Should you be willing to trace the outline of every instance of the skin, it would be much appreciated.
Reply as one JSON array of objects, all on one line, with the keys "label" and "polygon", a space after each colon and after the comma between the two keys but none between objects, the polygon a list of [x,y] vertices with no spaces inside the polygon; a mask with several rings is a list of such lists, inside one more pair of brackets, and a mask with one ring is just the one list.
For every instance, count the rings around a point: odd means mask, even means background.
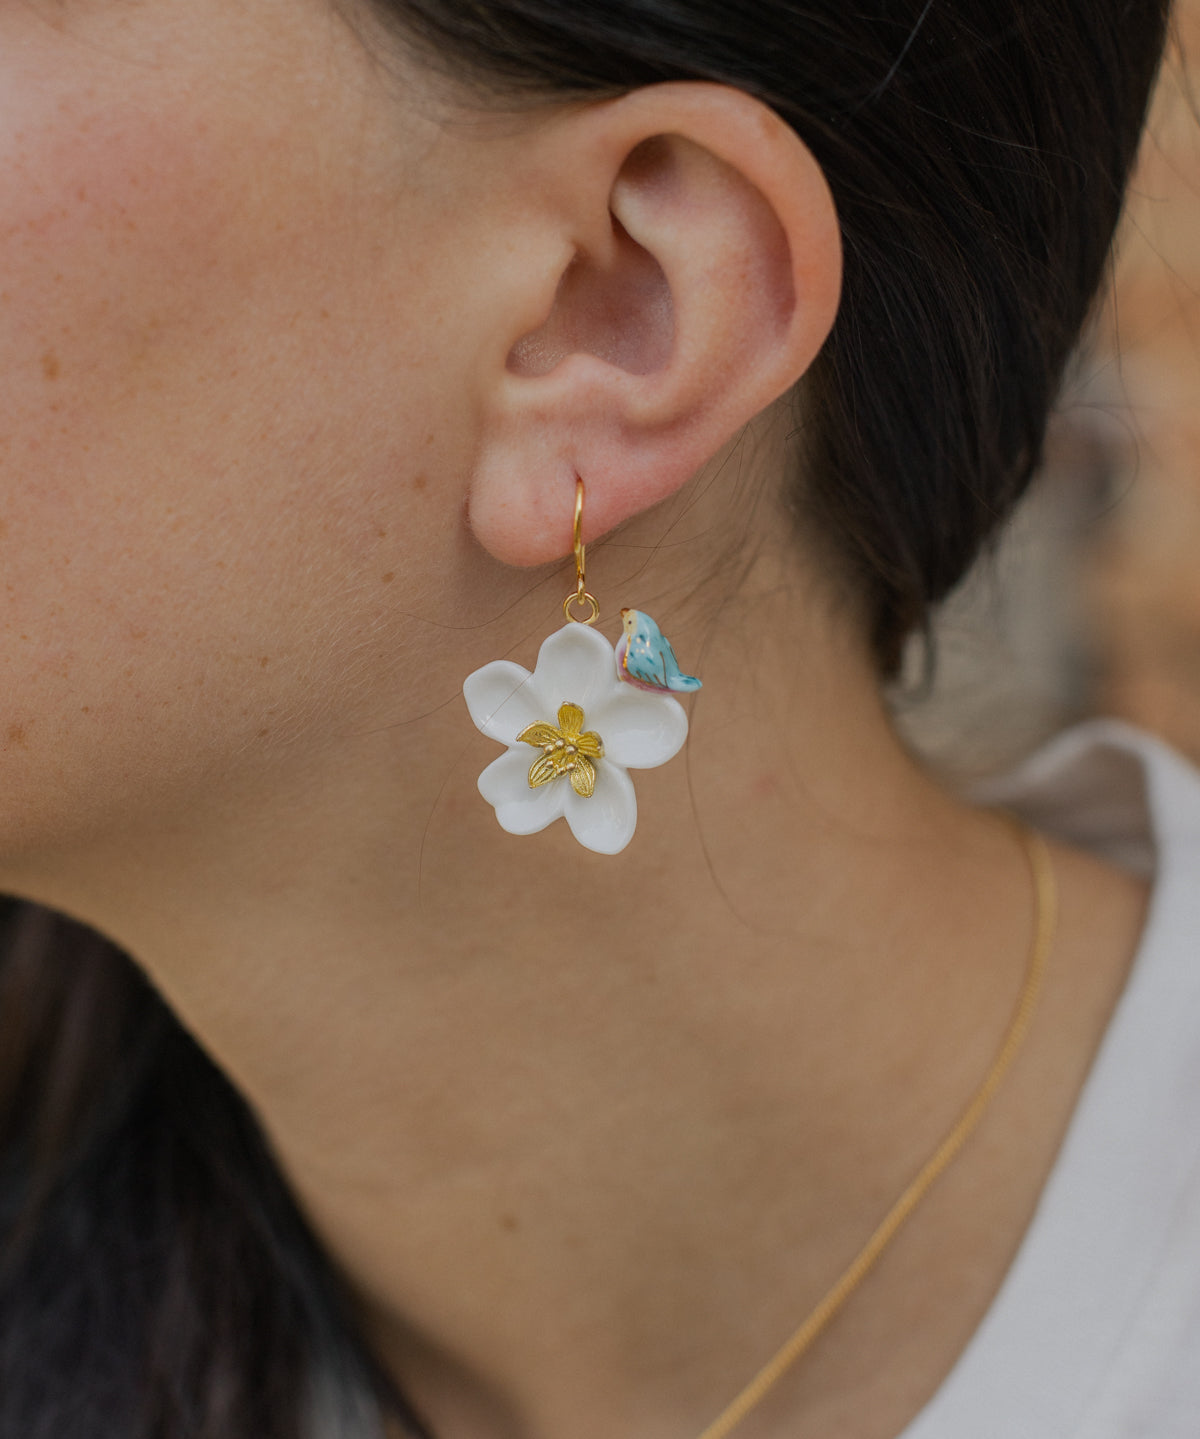
[{"label": "skin", "polygon": [[[128,948],[254,1104],[319,1235],[351,1280],[376,1349],[444,1439],[663,1439],[699,1432],[812,1306],[957,1115],[1004,1032],[1024,971],[1032,921],[1029,875],[1008,827],[945,796],[893,738],[852,610],[834,594],[819,548],[787,539],[776,499],[788,421],[774,402],[805,372],[834,319],[840,276],[836,220],[823,179],[804,146],[757,101],[717,86],[661,85],[610,102],[501,113],[453,104],[428,74],[320,0],[29,0],[0,8],[0,513],[5,597],[0,642],[6,697],[0,884],[88,919]],[[1021,1239],[1136,944],[1145,895],[1124,876],[1056,847],[1064,912],[1049,985],[1028,1045],[976,1138],[821,1343],[741,1431],[748,1439],[881,1439],[898,1431],[939,1383],[981,1317]],[[498,656],[530,664],[566,593],[575,472],[588,484],[588,558],[611,639],[621,604],[645,605],[704,679],[686,759],[639,777],[640,830],[623,857],[591,856],[556,829],[520,841],[499,831],[473,783],[496,749],[472,730],[458,695],[464,674]]]}]

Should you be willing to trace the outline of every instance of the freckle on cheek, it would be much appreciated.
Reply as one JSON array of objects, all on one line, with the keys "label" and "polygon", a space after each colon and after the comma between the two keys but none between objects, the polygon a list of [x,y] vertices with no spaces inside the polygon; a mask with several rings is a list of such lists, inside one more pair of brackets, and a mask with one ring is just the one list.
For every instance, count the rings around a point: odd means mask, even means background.
[{"label": "freckle on cheek", "polygon": [[13,725],[8,728],[7,737],[9,746],[13,747],[24,748],[26,741],[26,734],[25,727],[21,725]]},{"label": "freckle on cheek", "polygon": [[42,357],[41,361],[43,374],[46,380],[53,381],[59,378],[61,368],[58,357],[52,352],[46,352]]},{"label": "freckle on cheek", "polygon": [[771,771],[758,776],[752,787],[752,796],[758,800],[770,800],[778,795],[779,787],[776,775]]},{"label": "freckle on cheek", "polygon": [[395,576],[393,572],[387,572],[381,576],[381,581],[384,583],[389,583],[393,581]]}]

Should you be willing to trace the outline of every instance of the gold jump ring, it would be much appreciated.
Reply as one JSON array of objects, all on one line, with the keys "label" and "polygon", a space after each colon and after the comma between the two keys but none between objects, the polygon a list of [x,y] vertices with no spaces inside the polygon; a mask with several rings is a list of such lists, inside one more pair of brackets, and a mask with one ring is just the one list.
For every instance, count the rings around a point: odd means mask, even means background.
[{"label": "gold jump ring", "polygon": [[[595,597],[585,590],[582,594],[574,593],[568,596],[563,603],[564,614],[569,621],[590,625],[595,622],[599,614],[599,604]],[[590,606],[590,614],[585,618],[572,613],[573,608],[581,604]]]}]

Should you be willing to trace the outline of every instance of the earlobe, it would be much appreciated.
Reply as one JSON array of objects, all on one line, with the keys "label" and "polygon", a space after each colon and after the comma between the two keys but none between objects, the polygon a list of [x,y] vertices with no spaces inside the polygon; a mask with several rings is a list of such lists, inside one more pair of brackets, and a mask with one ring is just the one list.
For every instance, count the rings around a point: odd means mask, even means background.
[{"label": "earlobe", "polygon": [[[589,539],[660,501],[684,484],[739,428],[796,381],[816,356],[833,322],[840,287],[841,255],[835,210],[823,174],[799,137],[766,106],[739,91],[702,83],[670,83],[584,108],[546,125],[536,136],[539,184],[562,187],[542,223],[563,228],[571,260],[556,273],[540,277],[550,300],[542,323],[513,333],[503,367],[486,377],[482,441],[468,503],[476,538],[498,559],[517,566],[550,562],[568,552],[575,475],[588,483]],[[530,265],[556,248],[530,246]]]}]

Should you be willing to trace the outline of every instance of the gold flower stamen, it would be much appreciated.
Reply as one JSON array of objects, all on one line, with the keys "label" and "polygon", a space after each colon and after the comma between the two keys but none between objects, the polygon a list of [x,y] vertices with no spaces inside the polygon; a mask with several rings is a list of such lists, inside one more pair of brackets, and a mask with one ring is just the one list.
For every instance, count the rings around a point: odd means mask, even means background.
[{"label": "gold flower stamen", "polygon": [[599,735],[593,731],[583,732],[584,712],[580,706],[566,701],[558,708],[558,727],[545,722],[536,722],[528,726],[517,736],[517,740],[539,749],[541,753],[531,766],[528,778],[529,788],[536,788],[566,774],[575,792],[583,798],[591,797],[595,790],[596,773],[593,761],[604,756],[603,745]]}]

